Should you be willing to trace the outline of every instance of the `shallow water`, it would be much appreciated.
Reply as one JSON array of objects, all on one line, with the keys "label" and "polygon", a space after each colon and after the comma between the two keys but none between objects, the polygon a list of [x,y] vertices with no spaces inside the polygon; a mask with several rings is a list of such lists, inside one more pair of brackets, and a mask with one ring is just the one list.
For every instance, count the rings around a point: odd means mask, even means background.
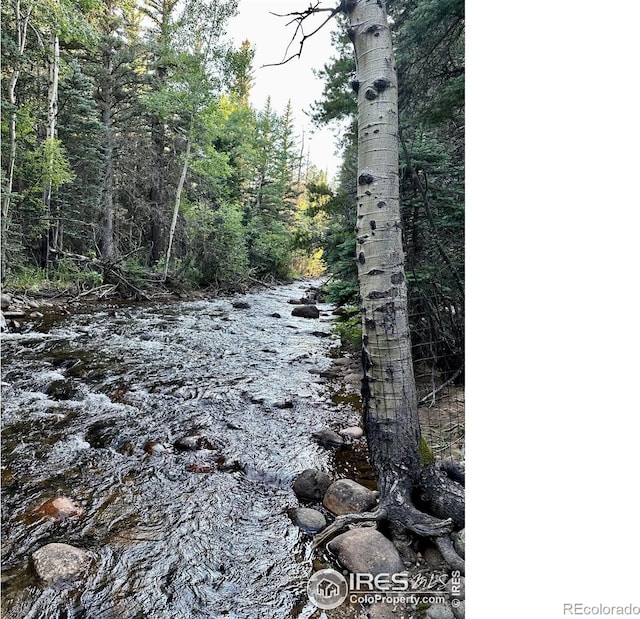
[{"label": "shallow water", "polygon": [[[331,332],[329,306],[319,304],[322,314],[318,321],[292,317],[288,299],[304,296],[307,284],[301,282],[243,296],[250,309],[233,309],[230,299],[136,305],[88,306],[38,332],[2,335],[3,424],[2,451],[3,616],[7,618],[145,618],[158,619],[311,617],[315,609],[307,601],[306,584],[312,569],[310,541],[290,521],[286,510],[299,504],[290,486],[297,473],[310,466],[333,472],[333,456],[310,439],[311,432],[326,427],[336,429],[358,422],[354,407],[331,399],[331,388],[320,376],[336,353],[337,341],[323,335]],[[42,545],[53,541],[69,543],[92,552],[93,568],[77,588],[53,589],[39,585],[29,565],[30,555]],[[61,523],[29,516],[45,500],[62,494],[80,503],[86,511],[82,518]],[[207,436],[211,449],[182,452],[172,446],[177,438],[195,434]],[[149,440],[166,447],[156,456],[144,451]]]}]

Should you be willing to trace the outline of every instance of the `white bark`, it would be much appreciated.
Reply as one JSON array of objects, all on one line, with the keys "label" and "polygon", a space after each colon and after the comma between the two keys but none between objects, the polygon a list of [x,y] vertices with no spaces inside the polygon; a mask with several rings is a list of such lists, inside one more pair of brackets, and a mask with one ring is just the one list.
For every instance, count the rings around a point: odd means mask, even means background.
[{"label": "white bark", "polygon": [[182,192],[188,169],[191,146],[191,126],[187,140],[187,144],[182,171],[176,191],[172,220],[169,233],[168,244],[165,258],[162,281],[166,281],[173,241],[174,238]]},{"label": "white bark", "polygon": [[2,246],[2,274],[4,277],[5,263],[5,251],[9,222],[10,207],[17,150],[17,139],[16,130],[17,126],[16,91],[17,84],[21,74],[20,67],[27,40],[27,32],[33,7],[33,5],[27,6],[23,14],[21,0],[15,0],[14,11],[16,22],[16,30],[17,56],[15,66],[10,73],[7,89],[9,103],[11,107],[9,118],[9,153],[7,165],[6,180],[1,212],[2,217],[0,246]]},{"label": "white bark", "polygon": [[399,479],[404,479],[404,486],[415,475],[419,466],[418,452],[419,430],[415,384],[412,362],[399,199],[397,90],[397,80],[390,29],[388,25],[384,3],[379,0],[357,0],[349,5],[350,33],[356,51],[358,92],[358,127],[357,256],[362,308],[365,407],[372,460],[377,471],[382,495]]},{"label": "white bark", "polygon": [[50,247],[53,243],[54,249],[57,244],[57,224],[53,220],[51,208],[51,201],[53,184],[52,180],[54,163],[53,158],[53,142],[57,136],[58,92],[60,56],[59,36],[54,30],[51,35],[50,47],[48,51],[48,85],[47,110],[46,140],[51,142],[49,160],[45,162],[47,169],[47,180],[43,193],[43,199],[47,220],[47,227],[45,233],[45,263],[48,267]]}]

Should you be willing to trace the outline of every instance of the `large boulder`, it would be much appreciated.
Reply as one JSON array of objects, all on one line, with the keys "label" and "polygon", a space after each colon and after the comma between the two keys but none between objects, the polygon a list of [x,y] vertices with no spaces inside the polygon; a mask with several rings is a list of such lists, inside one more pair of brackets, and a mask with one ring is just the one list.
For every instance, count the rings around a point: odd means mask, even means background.
[{"label": "large boulder", "polygon": [[314,319],[319,318],[320,312],[318,308],[314,305],[303,305],[295,307],[292,311],[292,316]]},{"label": "large boulder", "polygon": [[350,479],[339,479],[329,486],[324,496],[323,503],[324,507],[336,515],[364,512],[375,506],[378,494]]},{"label": "large boulder", "polygon": [[312,501],[321,501],[327,489],[331,484],[332,480],[330,476],[323,472],[315,469],[307,469],[298,475],[293,485],[293,489],[297,497],[300,499]]},{"label": "large boulder", "polygon": [[327,524],[326,519],[322,513],[314,509],[306,508],[296,508],[291,514],[292,522],[306,533],[315,534],[325,528]]},{"label": "large boulder", "polygon": [[86,551],[64,543],[49,543],[33,553],[32,559],[35,570],[39,578],[47,584],[52,585],[58,585],[78,578],[85,570],[89,564],[90,556]]},{"label": "large boulder", "polygon": [[367,573],[375,576],[379,574],[394,574],[404,571],[404,566],[399,553],[391,541],[374,528],[370,527],[361,527],[346,532],[333,539],[328,545],[329,550],[336,555],[340,564],[353,573]]}]

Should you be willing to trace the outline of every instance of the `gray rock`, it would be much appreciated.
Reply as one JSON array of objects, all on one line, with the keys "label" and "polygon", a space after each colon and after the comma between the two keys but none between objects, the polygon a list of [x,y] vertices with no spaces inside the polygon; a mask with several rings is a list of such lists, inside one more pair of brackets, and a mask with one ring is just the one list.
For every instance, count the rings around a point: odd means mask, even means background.
[{"label": "gray rock", "polygon": [[248,309],[251,307],[249,303],[245,301],[234,301],[233,300],[232,305],[235,309]]},{"label": "gray rock", "polygon": [[295,307],[292,311],[292,316],[302,317],[303,318],[316,319],[320,317],[320,312],[318,308],[314,305],[303,305]]},{"label": "gray rock", "polygon": [[2,293],[0,296],[0,307],[2,311],[6,310],[11,304],[12,299],[10,295]]},{"label": "gray rock", "polygon": [[453,537],[454,543],[454,547],[456,551],[461,557],[465,558],[465,529],[463,529],[459,532],[454,534]]},{"label": "gray rock", "polygon": [[39,578],[47,584],[56,585],[75,579],[81,575],[88,565],[89,561],[89,554],[85,551],[67,544],[59,543],[49,543],[33,553],[32,558],[34,567]]},{"label": "gray rock", "polygon": [[440,604],[436,604],[429,607],[426,612],[426,616],[430,619],[455,619],[454,615],[452,611],[448,606]]},{"label": "gray rock", "polygon": [[345,382],[355,384],[359,384],[362,380],[363,377],[361,372],[356,373],[354,372],[355,373],[350,373],[345,376],[344,379]]},{"label": "gray rock", "polygon": [[303,531],[307,533],[313,534],[318,532],[325,528],[327,524],[326,519],[322,513],[314,509],[306,508],[296,508],[291,515],[293,523]]},{"label": "gray rock", "polygon": [[379,602],[371,605],[367,610],[367,619],[400,619],[407,616],[401,612],[406,606],[394,605],[384,602]]},{"label": "gray rock", "polygon": [[375,505],[378,494],[350,479],[340,479],[331,484],[324,495],[323,506],[336,515],[365,512]]},{"label": "gray rock", "polygon": [[5,318],[3,314],[0,314],[0,331],[5,331],[7,327],[6,319]]},{"label": "gray rock", "polygon": [[328,447],[338,447],[344,445],[344,439],[340,435],[333,431],[328,429],[323,429],[312,434],[313,439],[321,445]]},{"label": "gray rock", "polygon": [[465,619],[465,601],[463,600],[457,605],[452,606],[453,610],[453,613],[456,619]]},{"label": "gray rock", "polygon": [[192,435],[179,438],[174,443],[175,448],[182,451],[194,451],[202,449],[205,450],[216,450],[216,447],[208,437],[201,435]]},{"label": "gray rock", "polygon": [[433,571],[437,571],[442,569],[447,565],[442,555],[438,549],[434,547],[426,547],[422,552],[425,567]]},{"label": "gray rock", "polygon": [[362,429],[358,426],[353,426],[342,429],[339,433],[352,439],[358,439],[362,437],[364,433]]},{"label": "gray rock", "polygon": [[321,501],[325,493],[332,481],[330,476],[325,473],[315,469],[307,469],[299,474],[293,485],[293,489],[296,495],[300,499],[314,501]]},{"label": "gray rock", "polygon": [[[446,590],[452,599],[456,598],[460,600],[465,600],[465,577],[461,577],[454,582],[451,578],[447,583]],[[454,587],[458,587],[456,591],[454,591]]]},{"label": "gray rock", "polygon": [[337,366],[348,366],[355,363],[354,360],[346,357],[340,357],[342,358],[337,358],[333,360],[333,364]]},{"label": "gray rock", "polygon": [[370,527],[361,527],[346,532],[333,539],[328,545],[329,550],[336,555],[340,564],[353,573],[369,573],[375,576],[382,573],[392,574],[404,571],[404,565],[397,550],[391,541],[374,528]]}]

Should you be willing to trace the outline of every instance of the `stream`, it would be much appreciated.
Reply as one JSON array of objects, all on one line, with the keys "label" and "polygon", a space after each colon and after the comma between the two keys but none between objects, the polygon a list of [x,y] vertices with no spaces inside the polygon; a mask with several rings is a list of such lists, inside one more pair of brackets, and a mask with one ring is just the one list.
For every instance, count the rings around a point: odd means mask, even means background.
[{"label": "stream", "polygon": [[[292,318],[290,299],[304,296],[310,282],[298,282],[237,297],[190,301],[135,304],[87,304],[28,333],[2,333],[2,554],[3,576],[2,616],[8,619],[41,618],[133,619],[304,618],[320,616],[307,599],[306,587],[312,568],[311,541],[292,524],[287,511],[299,504],[290,486],[298,472],[312,467],[336,474],[332,452],[320,447],[310,437],[315,430],[358,424],[358,413],[346,402],[330,399],[335,388],[322,377],[339,345],[331,336],[331,306],[320,304],[320,319]],[[30,554],[49,542],[63,542],[91,551],[92,568],[76,588],[46,587],[39,583],[30,564]],[[59,494],[71,498],[85,508],[82,517],[59,522],[33,516],[34,509]],[[195,435],[205,437],[205,449],[181,452],[173,445],[178,438]],[[234,308],[232,301],[245,301],[249,308]]]}]

